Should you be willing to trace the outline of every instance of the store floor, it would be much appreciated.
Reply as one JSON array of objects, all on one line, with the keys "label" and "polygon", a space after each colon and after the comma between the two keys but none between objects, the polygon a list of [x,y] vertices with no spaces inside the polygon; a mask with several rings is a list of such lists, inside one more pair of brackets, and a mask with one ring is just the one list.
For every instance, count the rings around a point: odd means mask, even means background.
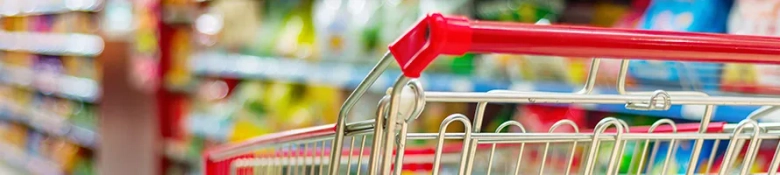
[{"label": "store floor", "polygon": [[9,165],[8,165],[4,163],[0,163],[0,175],[24,175],[24,173],[21,173],[19,170],[15,169]]}]

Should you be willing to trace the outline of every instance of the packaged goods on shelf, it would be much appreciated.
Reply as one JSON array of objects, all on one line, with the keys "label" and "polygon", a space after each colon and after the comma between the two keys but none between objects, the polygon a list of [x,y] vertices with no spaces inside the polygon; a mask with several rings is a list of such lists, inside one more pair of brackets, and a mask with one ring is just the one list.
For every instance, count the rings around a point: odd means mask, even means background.
[{"label": "packaged goods on shelf", "polygon": [[167,71],[164,76],[164,80],[166,87],[170,87],[178,89],[187,89],[194,84],[190,68],[190,57],[193,50],[192,41],[193,34],[192,29],[186,28],[175,28],[171,37],[172,43],[170,56],[171,60],[170,68]]},{"label": "packaged goods on shelf", "polygon": [[341,0],[325,1],[320,0],[315,2],[313,16],[316,29],[317,42],[317,48],[320,52],[323,60],[333,60],[347,62],[366,62],[365,58],[372,57],[378,54],[373,52],[378,49],[378,31],[380,30],[379,9],[381,5],[379,1]]},{"label": "packaged goods on shelf", "polygon": [[247,44],[251,43],[256,37],[257,30],[261,24],[259,19],[260,9],[260,1],[215,1],[210,7],[204,16],[202,16],[196,24],[199,31],[205,34],[216,35],[216,44],[230,50],[238,51],[241,49],[247,49]]},{"label": "packaged goods on shelf", "polygon": [[[775,14],[780,13],[780,10],[776,6],[780,5],[780,1],[772,0],[736,0],[731,12],[728,25],[728,32],[732,34],[745,35],[769,35],[776,36],[780,35],[780,18]],[[776,81],[780,78],[780,67],[776,65],[750,64],[728,63],[723,67],[722,86],[722,90],[732,92],[755,93],[767,93],[776,94],[780,93],[780,81]]]},{"label": "packaged goods on shelf", "polygon": [[99,85],[101,71],[98,62],[94,57],[103,51],[104,41],[96,34],[98,21],[91,12],[100,9],[103,0],[86,1],[75,4],[66,4],[62,1],[44,0],[46,1],[0,1],[0,31],[0,92],[0,122],[11,128],[3,131],[1,144],[4,150],[16,150],[17,159],[5,160],[9,164],[28,171],[33,174],[94,174],[94,168],[86,164],[93,164],[92,153],[98,144],[95,132],[97,123],[93,104],[100,94]]},{"label": "packaged goods on shelf", "polygon": [[[640,29],[700,32],[722,33],[726,32],[726,27],[728,12],[732,4],[732,0],[701,1],[671,0],[654,0],[646,10]],[[653,84],[664,85],[669,87],[678,86],[688,89],[705,90],[718,90],[720,87],[720,76],[722,64],[716,63],[680,62],[658,61],[640,60],[642,61],[631,61],[629,68],[629,72],[638,80],[640,84]]]}]

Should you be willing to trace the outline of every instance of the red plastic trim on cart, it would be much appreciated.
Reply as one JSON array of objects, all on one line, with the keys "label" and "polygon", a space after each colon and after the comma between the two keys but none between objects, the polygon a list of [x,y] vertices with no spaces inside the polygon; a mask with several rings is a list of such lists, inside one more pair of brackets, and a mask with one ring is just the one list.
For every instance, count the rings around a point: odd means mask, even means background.
[{"label": "red plastic trim on cart", "polygon": [[218,147],[205,151],[203,159],[205,160],[204,173],[207,174],[217,174],[220,172],[227,172],[226,169],[229,169],[229,163],[226,166],[219,162],[231,162],[236,159],[254,157],[253,155],[249,154],[238,156],[225,160],[215,161],[211,156],[216,153],[243,148],[251,147],[254,145],[259,145],[273,143],[280,143],[302,139],[328,135],[337,133],[335,132],[336,124],[330,124],[328,125],[324,125],[293,130],[265,135],[253,138],[239,143]]},{"label": "red plastic trim on cart", "polygon": [[[685,132],[699,132],[700,123],[684,123],[682,124],[676,124],[677,131],[678,133]],[[719,133],[724,131],[724,128],[727,123],[725,122],[711,122],[708,126],[706,132],[709,133]],[[629,129],[629,133],[648,133],[651,126],[630,126]],[[675,130],[669,125],[660,125],[651,133],[671,133]],[[605,133],[614,133],[616,129],[610,128],[605,131]],[[584,130],[581,132],[594,132],[591,130]]]},{"label": "red plastic trim on cart", "polygon": [[649,59],[679,61],[734,62],[780,64],[780,38],[774,37],[664,31],[656,31],[557,25],[539,25],[503,22],[470,21],[466,18],[445,16],[438,13],[433,13],[428,15],[396,41],[390,45],[389,49],[399,64],[405,76],[416,78],[438,55],[459,55],[467,52],[484,53],[500,53],[546,55],[574,57],[583,57]]}]

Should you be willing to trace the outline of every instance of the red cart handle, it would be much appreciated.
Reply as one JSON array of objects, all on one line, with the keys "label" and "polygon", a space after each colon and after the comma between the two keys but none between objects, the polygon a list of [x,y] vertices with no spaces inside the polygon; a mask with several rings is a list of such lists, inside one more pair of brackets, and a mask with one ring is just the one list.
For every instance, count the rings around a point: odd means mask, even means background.
[{"label": "red cart handle", "polygon": [[501,53],[547,55],[578,57],[631,58],[665,60],[688,61],[764,63],[780,64],[780,38],[774,37],[659,31],[636,30],[556,25],[539,25],[503,22],[470,21],[462,17],[444,16],[438,13],[433,13],[426,16],[400,38],[390,45],[389,49],[399,64],[405,76],[412,77],[419,77],[421,72],[440,54],[459,55],[467,52],[484,53]]}]

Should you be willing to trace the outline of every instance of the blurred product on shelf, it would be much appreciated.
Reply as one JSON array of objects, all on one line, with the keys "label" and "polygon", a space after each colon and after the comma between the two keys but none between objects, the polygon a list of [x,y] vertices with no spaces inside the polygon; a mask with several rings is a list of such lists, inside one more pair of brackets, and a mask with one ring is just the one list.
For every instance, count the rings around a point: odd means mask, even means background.
[{"label": "blurred product on shelf", "polygon": [[94,161],[91,157],[92,151],[78,146],[64,139],[46,134],[33,129],[28,128],[23,124],[13,123],[15,122],[0,121],[0,132],[2,136],[0,143],[3,153],[4,163],[25,168],[27,172],[38,174],[94,174],[94,169],[91,167]]},{"label": "blurred product on shelf", "polygon": [[637,28],[641,23],[642,18],[647,8],[651,2],[651,0],[633,0],[630,7],[624,15],[620,16],[620,19],[617,20],[614,27],[619,28],[632,28],[630,29]]},{"label": "blurred product on shelf", "polygon": [[261,1],[215,1],[209,8],[206,15],[201,16],[196,27],[202,33],[215,36],[216,45],[233,52],[240,52],[246,49],[253,49],[247,46],[256,39],[256,33],[261,24],[260,15]]},{"label": "blurred product on shelf", "polygon": [[98,148],[96,108],[101,91],[100,86],[102,71],[99,62],[95,57],[104,50],[104,40],[99,36],[98,19],[94,12],[101,9],[104,0],[70,1],[50,0],[28,1],[0,1],[0,146],[2,163],[13,166],[30,174],[72,174],[87,175],[95,173],[93,154]]},{"label": "blurred product on shelf", "polygon": [[[728,30],[730,34],[749,35],[771,35],[776,36],[780,35],[780,19],[777,14],[780,13],[780,1],[774,0],[736,0],[735,4],[731,12],[728,25]],[[780,94],[780,78],[780,66],[774,65],[750,64],[728,63],[723,67],[722,88],[723,91],[734,92],[772,94]]]},{"label": "blurred product on shelf", "polygon": [[[523,105],[518,107],[518,113],[517,111],[513,120],[521,122],[527,132],[546,132],[557,122],[565,119],[570,120],[575,124],[579,126],[584,126],[586,123],[586,111],[574,106],[552,106],[530,105]],[[573,128],[569,127],[563,127],[556,130],[556,132],[573,132]]]},{"label": "blurred product on shelf", "polygon": [[92,0],[78,1],[78,3],[72,3],[71,1],[51,0],[39,0],[32,2],[17,1],[11,0],[7,0],[3,2],[3,8],[0,8],[0,17],[5,16],[28,16],[48,14],[55,14],[72,12],[79,11],[90,12],[100,10],[104,0]]},{"label": "blurred product on shelf", "polygon": [[192,41],[193,33],[191,28],[175,28],[172,32],[171,41],[172,43],[170,56],[171,60],[170,66],[164,76],[165,87],[180,90],[191,89],[194,83],[192,72],[190,68],[190,57],[193,50]]},{"label": "blurred product on shelf", "polygon": [[129,79],[133,86],[136,88],[151,92],[155,90],[160,82],[158,79],[163,77],[158,76],[160,64],[160,46],[159,42],[161,37],[159,31],[159,22],[161,18],[158,12],[159,8],[159,0],[145,0],[143,1],[132,1],[134,6],[132,19],[133,29],[133,36],[131,40],[130,58],[129,65],[131,70]]},{"label": "blurred product on shelf", "polygon": [[[654,0],[650,5],[646,11],[640,27],[642,29],[699,32],[725,33],[729,9],[731,8],[732,0],[698,0],[694,1],[684,0]],[[719,63],[669,62],[671,61],[656,61],[642,60],[640,61],[631,61],[629,68],[629,72],[638,80],[640,84],[651,84],[662,85],[670,87],[681,87],[685,89],[702,90],[718,90],[721,84],[719,76],[723,65]]]},{"label": "blurred product on shelf", "polygon": [[317,43],[317,47],[321,52],[321,56],[323,60],[329,60],[345,62],[365,62],[360,59],[366,60],[370,56],[374,56],[369,52],[376,49],[371,47],[379,44],[369,42],[377,42],[378,18],[377,14],[379,10],[380,5],[379,1],[345,0],[332,0],[328,1],[316,1],[314,7],[313,16],[316,29]]}]

